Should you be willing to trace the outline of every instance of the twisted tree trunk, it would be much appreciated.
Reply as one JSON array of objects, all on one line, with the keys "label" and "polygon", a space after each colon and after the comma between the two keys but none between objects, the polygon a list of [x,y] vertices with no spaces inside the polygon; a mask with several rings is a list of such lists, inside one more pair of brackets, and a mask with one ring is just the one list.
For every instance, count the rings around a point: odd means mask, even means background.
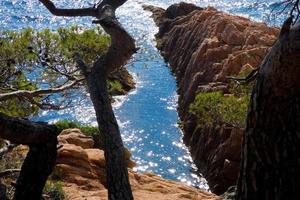
[{"label": "twisted tree trunk", "polygon": [[131,37],[120,25],[114,16],[115,11],[113,7],[107,6],[103,12],[103,16],[95,22],[100,24],[108,34],[110,34],[112,43],[110,48],[106,55],[95,62],[92,68],[90,69],[82,62],[78,62],[86,78],[89,92],[96,112],[97,120],[100,132],[103,134],[106,165],[107,182],[108,196],[110,200],[129,200],[133,199],[131,188],[128,176],[127,166],[125,161],[124,148],[120,132],[111,104],[108,92],[107,83],[108,73],[124,65],[136,50],[133,39]]},{"label": "twisted tree trunk", "polygon": [[300,199],[300,96],[300,24],[290,28],[292,19],[288,19],[283,26],[278,40],[265,58],[261,66],[258,74],[257,81],[252,93],[250,106],[247,121],[246,133],[244,137],[243,145],[242,164],[237,189],[237,200],[254,200],[258,199],[267,200],[281,200],[286,199],[293,200]]},{"label": "twisted tree trunk", "polygon": [[124,147],[119,129],[109,98],[107,84],[107,78],[109,73],[123,66],[133,54],[136,50],[133,38],[122,27],[115,16],[115,10],[120,6],[126,2],[126,0],[102,0],[99,4],[92,8],[74,9],[62,9],[56,8],[54,4],[49,0],[40,0],[48,9],[52,14],[62,16],[91,16],[96,17],[95,23],[99,23],[111,37],[111,45],[107,53],[95,61],[92,67],[87,66],[78,54],[74,56],[86,79],[88,88],[95,110],[100,133],[103,134],[105,155],[106,164],[107,182],[108,196],[110,200],[129,200],[133,199],[131,188],[129,181],[127,167],[125,162]]}]

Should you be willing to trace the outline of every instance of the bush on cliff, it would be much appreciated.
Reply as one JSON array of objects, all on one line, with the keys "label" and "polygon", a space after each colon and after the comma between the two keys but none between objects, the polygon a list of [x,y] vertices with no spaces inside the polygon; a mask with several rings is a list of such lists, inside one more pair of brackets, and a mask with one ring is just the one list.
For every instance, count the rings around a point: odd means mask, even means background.
[{"label": "bush on cliff", "polygon": [[65,129],[76,128],[80,129],[84,134],[90,136],[97,135],[99,131],[98,128],[93,126],[80,124],[80,123],[67,120],[61,120],[55,123],[55,124],[57,128],[61,131]]},{"label": "bush on cliff", "polygon": [[43,195],[44,199],[55,200],[61,200],[65,199],[65,195],[63,189],[63,183],[60,181],[52,181],[48,180],[45,185],[43,193],[44,193]]},{"label": "bush on cliff", "polygon": [[120,81],[116,80],[108,80],[108,90],[110,94],[110,95],[114,96],[115,95],[121,95],[126,93]]},{"label": "bush on cliff", "polygon": [[196,116],[197,120],[199,126],[207,125],[211,126],[217,124],[219,125],[225,123],[230,124],[237,127],[244,128],[245,126],[245,122],[249,101],[249,97],[248,90],[241,87],[237,87],[231,91],[235,93],[225,95],[218,91],[218,92],[199,93],[196,97],[194,101],[189,108],[189,112]]}]

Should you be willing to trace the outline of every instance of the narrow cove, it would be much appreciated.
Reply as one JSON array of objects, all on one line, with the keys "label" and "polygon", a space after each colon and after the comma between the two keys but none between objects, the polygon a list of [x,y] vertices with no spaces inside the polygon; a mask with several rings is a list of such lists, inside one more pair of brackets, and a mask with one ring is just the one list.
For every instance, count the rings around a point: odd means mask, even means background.
[{"label": "narrow cove", "polygon": [[[204,179],[200,178],[193,172],[197,171],[192,162],[188,152],[181,140],[182,135],[181,130],[177,127],[178,117],[176,110],[177,101],[176,86],[175,80],[163,59],[159,54],[155,47],[154,34],[158,31],[150,17],[150,13],[142,10],[142,4],[150,2],[140,1],[128,1],[119,11],[119,16],[126,29],[131,33],[136,40],[137,45],[140,49],[133,59],[128,65],[128,69],[134,76],[138,88],[125,97],[116,97],[115,110],[118,119],[125,144],[133,154],[133,158],[137,165],[136,170],[140,172],[152,172],[168,179],[178,180],[197,187],[208,189]],[[21,29],[28,25],[28,24],[34,28],[49,28],[54,29],[60,26],[68,26],[75,23],[89,27],[91,26],[90,19],[71,19],[55,17],[51,19],[46,10],[35,1],[24,1],[20,0],[10,1],[1,1],[1,10],[8,11],[9,15],[2,20],[4,25],[1,29]],[[52,122],[62,119],[73,120],[88,124],[95,124],[95,119],[89,99],[87,101],[70,109],[65,110],[58,113],[54,112],[42,112],[38,119]],[[252,9],[248,10],[236,10],[236,12],[242,13],[261,19],[260,13],[256,13],[252,15]],[[180,1],[165,1],[161,3],[154,1],[151,3],[164,7]],[[87,0],[77,1],[76,6],[90,5]],[[66,0],[58,2],[63,6],[70,7],[71,3]],[[190,1],[189,2],[204,5],[202,1]],[[7,15],[7,12],[1,12],[1,15]],[[227,2],[223,1],[220,6]],[[231,8],[235,5],[229,4]],[[127,10],[131,10],[130,14]],[[224,9],[229,9],[228,6]]]}]

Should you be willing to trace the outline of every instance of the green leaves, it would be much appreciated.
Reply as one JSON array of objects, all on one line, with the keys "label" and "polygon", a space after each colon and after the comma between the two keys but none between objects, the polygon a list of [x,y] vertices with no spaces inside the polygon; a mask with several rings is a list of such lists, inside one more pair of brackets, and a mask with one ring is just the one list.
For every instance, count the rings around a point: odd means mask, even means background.
[{"label": "green leaves", "polygon": [[115,95],[121,95],[126,93],[124,89],[123,88],[122,83],[121,85],[120,81],[116,80],[110,80],[106,81],[108,82],[108,88],[110,95],[114,96]]},{"label": "green leaves", "polygon": [[189,112],[193,114],[197,117],[198,124],[201,125],[205,125],[205,124],[209,125],[213,125],[213,124],[221,121],[221,113],[220,106],[222,103],[222,94],[219,92],[210,92],[208,93],[199,93],[196,97],[194,103],[190,104]]},{"label": "green leaves", "polygon": [[97,135],[99,132],[98,128],[96,127],[91,126],[87,125],[82,125],[79,123],[71,121],[66,120],[62,120],[55,123],[56,127],[61,131],[65,129],[76,128],[80,129],[83,133],[89,136]]},{"label": "green leaves", "polygon": [[65,29],[61,28],[57,30],[59,37],[59,41],[58,47],[66,57],[72,58],[75,52],[77,52],[81,55],[83,59],[87,64],[91,64],[95,59],[103,54],[107,51],[110,44],[110,38],[108,35],[104,35],[100,28],[96,29],[84,30],[77,26],[74,26],[69,29]]},{"label": "green leaves", "polygon": [[[65,83],[67,79],[66,74],[70,76],[80,77],[81,75],[76,63],[73,57],[75,53],[79,53],[84,61],[89,65],[108,50],[110,43],[110,37],[104,34],[100,28],[90,29],[87,30],[78,26],[74,26],[69,28],[59,28],[56,32],[49,29],[38,31],[28,28],[20,32],[10,31],[4,31],[0,32],[0,93],[11,92],[15,90],[34,90],[43,87],[54,87]],[[21,97],[5,101],[0,102],[0,111],[10,115],[25,117],[37,113],[37,108],[26,101],[26,98]]]},{"label": "green leaves", "polygon": [[[212,126],[218,124],[227,123],[237,127],[244,128],[249,101],[250,97],[249,98],[249,93],[237,93],[224,95],[220,92],[210,92],[206,93],[200,93],[196,96],[195,101],[191,104],[188,111],[197,117],[198,125],[201,126],[208,125]],[[235,88],[239,91],[244,90],[240,88]]]}]

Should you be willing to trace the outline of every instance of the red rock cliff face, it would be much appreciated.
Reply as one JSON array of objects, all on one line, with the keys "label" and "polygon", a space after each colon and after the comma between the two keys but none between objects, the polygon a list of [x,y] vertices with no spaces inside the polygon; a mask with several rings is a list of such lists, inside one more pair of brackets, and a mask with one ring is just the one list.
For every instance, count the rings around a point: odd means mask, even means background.
[{"label": "red rock cliff face", "polygon": [[195,118],[188,111],[189,106],[194,100],[196,95],[200,92],[208,92],[218,90],[226,91],[228,87],[226,77],[236,75],[245,70],[249,70],[257,68],[268,50],[272,45],[276,39],[280,29],[268,27],[265,23],[252,22],[248,19],[242,17],[230,15],[219,11],[213,8],[202,9],[191,4],[181,3],[173,5],[166,10],[145,5],[145,9],[153,12],[153,17],[156,23],[159,27],[159,32],[156,36],[157,40],[157,46],[163,56],[169,63],[171,69],[177,79],[179,98],[179,105],[178,109],[180,117],[183,122],[184,136],[184,141],[190,149],[193,158],[199,169],[207,179],[212,191],[218,194],[222,193],[230,186],[235,184],[237,178],[240,159],[240,153],[243,130],[226,125],[221,125],[214,127],[198,127]]}]

